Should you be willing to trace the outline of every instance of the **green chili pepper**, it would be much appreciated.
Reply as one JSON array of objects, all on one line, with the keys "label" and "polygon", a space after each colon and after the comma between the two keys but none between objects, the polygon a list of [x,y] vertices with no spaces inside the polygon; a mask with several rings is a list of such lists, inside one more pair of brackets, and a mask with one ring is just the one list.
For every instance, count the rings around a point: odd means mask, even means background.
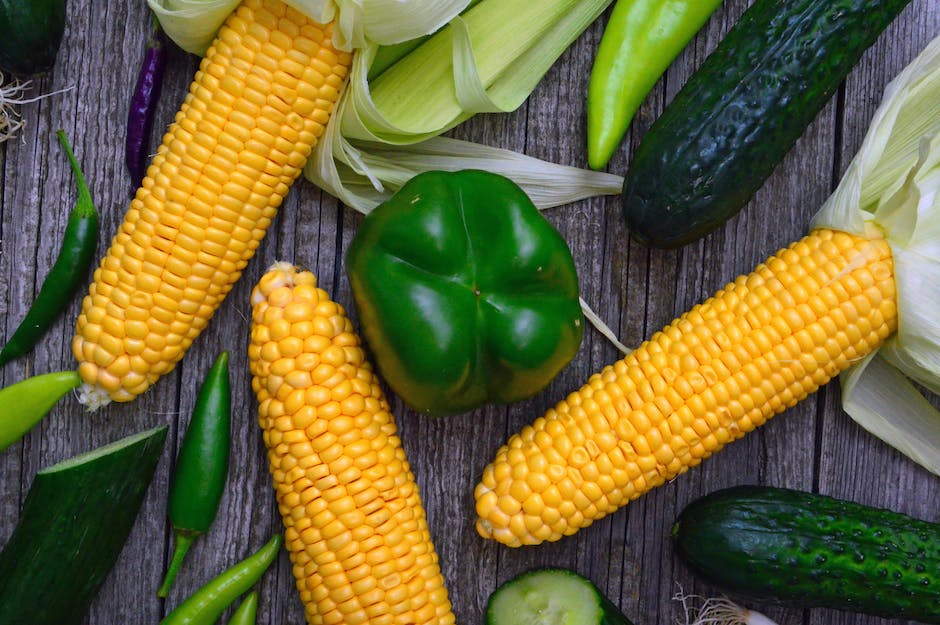
[{"label": "green chili pepper", "polygon": [[0,452],[18,440],[46,415],[61,397],[81,383],[78,373],[74,371],[64,371],[34,376],[0,390]]},{"label": "green chili pepper", "polygon": [[215,518],[227,478],[230,445],[231,393],[228,367],[229,353],[224,351],[217,359],[205,378],[197,397],[192,417],[180,447],[168,499],[168,515],[175,532],[176,544],[173,557],[165,578],[157,594],[161,597],[166,597],[189,548],[196,537],[207,532]]},{"label": "green chili pepper", "polygon": [[252,591],[241,604],[226,625],[255,625],[256,620],[258,596],[256,592]]},{"label": "green chili pepper", "polygon": [[160,625],[210,625],[215,623],[227,607],[239,596],[252,587],[275,559],[279,551],[282,541],[281,534],[276,534],[269,542],[252,555],[228,569],[207,583],[188,598],[162,620]]},{"label": "green chili pepper", "polygon": [[587,144],[589,166],[595,169],[603,169],[618,147],[638,108],[666,69],[691,40],[719,5],[722,0],[619,0],[613,10],[602,37],[590,76],[587,101]]},{"label": "green chili pepper", "polygon": [[66,154],[77,182],[78,198],[70,213],[59,254],[43,283],[36,298],[25,317],[0,353],[0,366],[29,352],[63,311],[78,287],[83,283],[95,253],[99,227],[99,218],[81,169],[71,149],[64,132],[60,130],[56,134]]}]

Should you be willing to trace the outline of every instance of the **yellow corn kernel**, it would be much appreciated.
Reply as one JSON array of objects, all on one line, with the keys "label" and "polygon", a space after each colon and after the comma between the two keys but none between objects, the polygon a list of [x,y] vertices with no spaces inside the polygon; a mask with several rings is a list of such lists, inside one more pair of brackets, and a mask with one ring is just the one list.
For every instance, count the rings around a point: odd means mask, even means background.
[{"label": "yellow corn kernel", "polygon": [[[244,0],[228,18],[202,62],[185,101],[166,135],[90,288],[77,323],[72,349],[85,385],[84,401],[92,408],[111,400],[128,402],[176,365],[238,278],[317,141],[336,101],[324,96],[323,84],[336,85],[328,94],[337,98],[351,63],[351,54],[332,48],[332,25],[319,25],[278,0]],[[145,326],[148,335],[168,333],[170,326],[183,330],[158,351],[142,353],[139,348]],[[295,93],[320,93],[314,104]],[[304,70],[267,72],[264,68],[279,66]],[[138,375],[131,381],[124,374],[132,369]]]},{"label": "yellow corn kernel", "polygon": [[[343,308],[333,303],[325,291],[317,288],[313,274],[279,262],[260,279],[252,294],[252,326],[249,361],[278,501],[286,527],[307,527],[287,543],[308,624],[364,622],[382,622],[381,615],[395,615],[394,623],[452,625],[455,620],[427,525],[424,509],[384,395]],[[292,371],[275,371],[286,363],[308,363]]]},{"label": "yellow corn kernel", "polygon": [[[486,468],[475,490],[478,533],[510,546],[554,541],[571,534],[679,474],[807,396],[861,358],[878,348],[898,328],[892,256],[888,244],[822,228],[792,245],[672,323],[619,362],[604,368],[580,389],[510,439]],[[610,478],[597,471],[608,466]]]}]

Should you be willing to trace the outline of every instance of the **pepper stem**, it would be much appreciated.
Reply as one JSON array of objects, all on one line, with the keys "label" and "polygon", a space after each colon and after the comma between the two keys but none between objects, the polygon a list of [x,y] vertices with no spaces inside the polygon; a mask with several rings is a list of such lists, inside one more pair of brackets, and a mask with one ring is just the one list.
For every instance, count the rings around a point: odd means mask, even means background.
[{"label": "pepper stem", "polygon": [[94,208],[93,201],[82,170],[74,154],[64,131],[60,129],[56,133],[61,146],[66,155],[76,181],[78,192],[78,196],[76,202],[76,207],[88,213],[95,213],[96,209]]},{"label": "pepper stem", "polygon": [[173,556],[165,577],[162,584],[158,590],[157,595],[162,598],[166,598],[185,557],[196,535],[186,533],[176,532],[176,542]]}]

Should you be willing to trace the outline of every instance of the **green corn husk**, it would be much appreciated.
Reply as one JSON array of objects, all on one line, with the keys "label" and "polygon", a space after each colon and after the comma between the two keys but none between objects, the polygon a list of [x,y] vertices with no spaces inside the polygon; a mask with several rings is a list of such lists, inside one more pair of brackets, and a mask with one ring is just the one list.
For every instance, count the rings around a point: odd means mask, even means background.
[{"label": "green corn husk", "polygon": [[520,107],[558,57],[606,8],[612,0],[480,0],[440,30],[391,65],[381,57],[385,70],[369,78],[376,56],[383,57],[386,49],[369,45],[357,52],[349,85],[342,96],[327,131],[304,171],[307,178],[358,211],[365,212],[384,200],[415,174],[432,169],[483,169],[506,175],[522,186],[540,209],[594,196],[620,193],[622,182],[621,176],[553,164],[507,150],[439,137],[445,132],[479,112],[508,112]]},{"label": "green corn husk", "polygon": [[898,303],[899,331],[875,353],[841,375],[843,408],[857,423],[931,471],[940,476],[940,414],[921,394],[910,380],[940,394],[940,280],[940,107],[940,40],[939,36],[888,86],[863,143],[835,192],[815,217],[812,226],[833,228],[887,240],[893,253]]}]

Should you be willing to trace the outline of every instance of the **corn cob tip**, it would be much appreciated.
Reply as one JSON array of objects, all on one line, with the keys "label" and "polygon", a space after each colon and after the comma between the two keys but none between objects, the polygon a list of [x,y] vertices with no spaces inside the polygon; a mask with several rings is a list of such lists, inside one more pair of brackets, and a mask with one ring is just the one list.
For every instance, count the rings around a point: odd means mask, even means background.
[{"label": "corn cob tip", "polygon": [[251,301],[252,307],[264,303],[276,289],[284,287],[291,288],[301,283],[308,283],[312,286],[316,287],[316,277],[312,272],[306,271],[287,261],[276,261],[266,271],[252,292]]},{"label": "corn cob tip", "polygon": [[111,398],[105,390],[98,386],[86,382],[80,385],[76,392],[78,401],[85,407],[88,412],[94,412],[103,407],[111,403]]},{"label": "corn cob tip", "polygon": [[542,542],[527,531],[516,531],[516,526],[510,527],[510,517],[499,509],[499,500],[495,491],[482,481],[474,489],[475,504],[477,519],[475,525],[478,535],[487,540],[494,540],[508,547],[517,548],[527,544],[532,545]]}]

